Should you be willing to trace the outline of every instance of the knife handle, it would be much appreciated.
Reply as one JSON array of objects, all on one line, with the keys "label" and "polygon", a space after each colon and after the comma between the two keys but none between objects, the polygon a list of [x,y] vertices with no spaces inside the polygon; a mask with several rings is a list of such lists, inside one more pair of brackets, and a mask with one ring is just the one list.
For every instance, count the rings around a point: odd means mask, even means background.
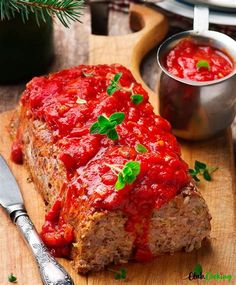
[{"label": "knife handle", "polygon": [[50,253],[40,238],[32,222],[27,214],[25,210],[18,210],[11,214],[12,219],[15,223],[24,237],[25,240],[28,244],[37,262],[41,277],[44,285],[74,285],[73,281],[69,275],[65,270],[56,260]]}]

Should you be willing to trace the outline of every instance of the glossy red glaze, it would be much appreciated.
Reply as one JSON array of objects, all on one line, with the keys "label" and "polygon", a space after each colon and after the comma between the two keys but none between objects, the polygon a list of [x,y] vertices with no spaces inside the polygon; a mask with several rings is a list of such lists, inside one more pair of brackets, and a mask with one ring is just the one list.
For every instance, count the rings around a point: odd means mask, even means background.
[{"label": "glossy red glaze", "polygon": [[11,160],[17,164],[22,164],[23,162],[22,144],[22,143],[20,139],[18,139],[14,141],[11,148]]},{"label": "glossy red glaze", "polygon": [[[195,81],[209,81],[219,79],[225,77],[233,71],[233,64],[230,58],[223,51],[209,46],[199,45],[191,39],[185,39],[180,42],[166,55],[165,62],[165,67],[167,71],[176,76],[182,78],[189,79]],[[209,69],[202,67],[198,69],[197,64],[201,59],[208,62],[210,67]]]},{"label": "glossy red glaze", "polygon": [[[149,223],[153,210],[173,199],[189,181],[187,164],[181,160],[179,146],[175,138],[170,132],[171,128],[168,122],[159,116],[154,114],[153,109],[148,100],[148,94],[135,80],[130,71],[119,65],[102,65],[98,66],[80,66],[45,77],[35,78],[28,84],[21,103],[31,111],[29,115],[36,119],[40,119],[46,123],[53,133],[54,142],[60,149],[59,159],[64,163],[67,173],[68,180],[58,199],[47,215],[42,234],[43,239],[49,247],[55,249],[54,253],[58,254],[58,249],[67,250],[73,239],[71,227],[74,217],[82,219],[96,211],[108,211],[121,210],[128,218],[125,229],[135,235],[136,259],[145,261],[151,258],[151,254],[148,245]],[[125,112],[125,121],[116,127],[120,139],[116,141],[109,140],[105,135],[91,135],[88,130],[101,114],[109,116],[115,112]],[[131,160],[140,161],[141,171],[134,183],[119,191],[115,190],[117,175],[112,172],[108,164],[116,164],[122,168],[125,163]],[[107,87],[114,75],[119,72],[123,73],[119,83],[124,87],[130,87],[133,83],[133,91],[144,96],[142,104],[136,105],[131,101],[129,92],[120,90],[109,96],[106,91]],[[141,143],[148,149],[148,153],[138,153],[135,149],[136,143]],[[86,104],[76,104],[78,97],[85,100]],[[84,73],[93,75],[87,78]]]}]

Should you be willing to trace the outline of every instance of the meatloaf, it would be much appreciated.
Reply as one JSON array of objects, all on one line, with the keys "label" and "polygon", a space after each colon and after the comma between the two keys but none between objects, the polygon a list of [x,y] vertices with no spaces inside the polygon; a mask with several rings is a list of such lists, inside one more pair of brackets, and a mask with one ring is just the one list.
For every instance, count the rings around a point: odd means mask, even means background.
[{"label": "meatloaf", "polygon": [[114,65],[82,66],[76,67],[43,77],[37,77],[28,83],[21,99],[20,105],[12,123],[12,129],[15,138],[12,147],[12,159],[19,163],[23,159],[30,171],[36,187],[41,193],[47,205],[47,212],[41,236],[53,254],[70,258],[76,271],[83,273],[100,270],[112,263],[125,263],[129,260],[146,261],[166,252],[171,253],[183,249],[190,251],[201,246],[202,241],[210,234],[210,216],[207,205],[188,174],[188,166],[181,158],[180,148],[175,138],[171,133],[171,128],[168,122],[153,112],[153,108],[148,101],[148,94],[125,67],[114,63]]}]

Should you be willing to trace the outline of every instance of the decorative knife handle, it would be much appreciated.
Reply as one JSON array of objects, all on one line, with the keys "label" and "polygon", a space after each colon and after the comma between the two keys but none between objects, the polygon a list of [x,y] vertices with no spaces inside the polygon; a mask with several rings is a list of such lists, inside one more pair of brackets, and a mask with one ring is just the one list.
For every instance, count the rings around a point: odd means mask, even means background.
[{"label": "decorative knife handle", "polygon": [[32,222],[27,214],[25,210],[17,210],[10,215],[12,219],[20,230],[29,246],[37,262],[43,283],[45,285],[74,285],[73,281],[69,275],[65,270],[55,259],[49,252],[37,233],[35,228]]}]

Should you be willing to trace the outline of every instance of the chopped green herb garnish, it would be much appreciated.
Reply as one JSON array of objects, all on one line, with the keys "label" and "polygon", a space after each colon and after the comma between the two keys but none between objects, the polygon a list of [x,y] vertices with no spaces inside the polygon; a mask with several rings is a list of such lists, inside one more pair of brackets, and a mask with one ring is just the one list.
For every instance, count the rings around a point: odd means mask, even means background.
[{"label": "chopped green herb garnish", "polygon": [[118,270],[120,271],[115,272],[114,276],[115,280],[125,280],[126,278],[126,269],[122,268],[120,269]]},{"label": "chopped green herb garnish", "polygon": [[140,162],[134,161],[128,161],[121,169],[120,165],[116,165],[106,164],[107,166],[111,168],[111,169],[118,177],[116,182],[115,187],[116,190],[120,190],[124,188],[126,184],[131,184],[135,181],[137,177],[140,172]]},{"label": "chopped green herb garnish", "polygon": [[91,134],[96,134],[107,135],[108,138],[112,140],[116,140],[120,138],[119,137],[115,127],[120,124],[124,121],[125,115],[123,112],[115,112],[117,113],[113,113],[108,119],[106,116],[102,115],[99,116],[97,122],[96,122],[91,126],[90,131]]},{"label": "chopped green herb garnish", "polygon": [[113,80],[110,81],[110,85],[107,87],[107,91],[108,95],[112,95],[117,91],[121,89],[121,88],[118,84],[120,79],[122,75],[122,72],[118,73],[116,73],[113,79]]},{"label": "chopped green herb garnish", "polygon": [[133,82],[129,88],[121,86],[119,83],[120,79],[122,76],[122,72],[115,74],[113,79],[110,81],[110,85],[107,87],[107,91],[108,95],[113,95],[116,91],[120,90],[131,93],[131,94],[130,98],[132,102],[136,105],[137,105],[143,102],[143,95],[134,93],[133,88]]},{"label": "chopped green herb garnish", "polygon": [[195,162],[194,169],[189,169],[189,173],[195,181],[199,182],[200,180],[198,176],[198,175],[202,175],[205,180],[210,181],[212,180],[211,173],[212,173],[218,169],[218,167],[214,167],[208,166],[204,163],[196,160]]},{"label": "chopped green herb garnish", "polygon": [[78,97],[76,101],[77,104],[85,104],[88,102],[84,99],[82,99]]},{"label": "chopped green herb garnish", "polygon": [[196,65],[196,66],[199,71],[200,68],[204,68],[210,70],[210,65],[208,61],[204,60],[199,60]]},{"label": "chopped green herb garnish", "polygon": [[114,272],[114,276],[115,280],[125,280],[127,275],[127,270],[125,268],[121,268],[118,270],[108,269],[109,271]]},{"label": "chopped green herb garnish", "polygon": [[83,73],[84,77],[93,77],[95,75],[92,73],[86,73],[83,69],[82,71],[82,75]]},{"label": "chopped green herb garnish", "polygon": [[17,277],[11,273],[8,277],[8,281],[12,283],[16,283],[17,281]]},{"label": "chopped green herb garnish", "polygon": [[132,96],[131,94],[131,99],[134,104],[137,105],[141,103],[142,103],[143,99],[143,95],[137,94],[133,94]]},{"label": "chopped green herb garnish", "polygon": [[196,274],[194,275],[200,276],[202,273],[202,266],[199,264],[197,264],[197,266],[196,264],[193,270],[193,272]]},{"label": "chopped green herb garnish", "polygon": [[148,151],[146,147],[141,144],[137,144],[135,148],[137,152],[144,153],[146,153]]}]

